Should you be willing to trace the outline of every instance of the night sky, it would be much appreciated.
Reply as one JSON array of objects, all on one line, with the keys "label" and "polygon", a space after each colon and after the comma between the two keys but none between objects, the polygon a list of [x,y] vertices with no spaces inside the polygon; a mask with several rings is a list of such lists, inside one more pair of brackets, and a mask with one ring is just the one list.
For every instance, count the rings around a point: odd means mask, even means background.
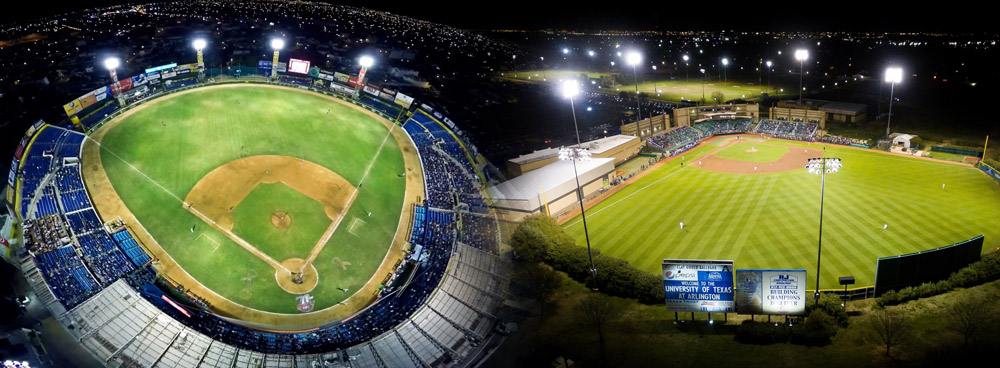
[{"label": "night sky", "polygon": [[[914,1],[905,6],[884,4],[874,1],[737,2],[709,1],[670,2],[666,1],[644,2],[640,1],[624,2],[607,1],[599,2],[491,1],[363,1],[350,0],[330,2],[373,8],[468,29],[576,29],[689,30],[786,31],[874,31],[907,32],[914,31],[997,32],[993,13],[985,8],[985,3],[938,2],[929,7]],[[0,22],[50,15],[63,11],[125,3],[118,0],[76,1],[56,7],[26,6],[32,3],[20,2],[0,14]]]}]

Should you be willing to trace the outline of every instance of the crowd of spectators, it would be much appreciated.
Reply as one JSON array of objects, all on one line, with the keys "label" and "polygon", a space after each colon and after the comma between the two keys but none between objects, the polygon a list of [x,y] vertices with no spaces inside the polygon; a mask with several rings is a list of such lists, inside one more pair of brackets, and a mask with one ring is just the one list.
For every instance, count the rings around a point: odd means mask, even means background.
[{"label": "crowd of spectators", "polygon": [[678,148],[689,144],[693,142],[696,143],[706,137],[702,132],[689,126],[683,126],[669,131],[665,133],[653,136],[647,139],[647,144],[660,148],[666,151],[672,151]]},{"label": "crowd of spectators", "polygon": [[694,128],[704,132],[706,138],[715,135],[736,134],[745,133],[749,128],[752,123],[752,119],[748,118],[741,118],[737,119],[711,120],[695,124]]},{"label": "crowd of spectators", "polygon": [[854,138],[847,137],[835,135],[825,135],[815,139],[818,141],[837,144],[857,146],[870,148],[869,140]]},{"label": "crowd of spectators", "polygon": [[819,126],[814,123],[803,123],[787,121],[762,119],[759,122],[755,130],[756,133],[770,135],[774,137],[795,140],[814,140],[814,136]]}]

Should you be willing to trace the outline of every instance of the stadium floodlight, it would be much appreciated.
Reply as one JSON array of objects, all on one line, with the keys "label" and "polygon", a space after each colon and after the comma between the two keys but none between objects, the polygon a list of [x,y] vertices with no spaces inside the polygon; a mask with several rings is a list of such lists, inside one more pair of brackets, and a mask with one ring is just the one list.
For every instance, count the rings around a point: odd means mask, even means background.
[{"label": "stadium floodlight", "polygon": [[685,55],[682,56],[682,58],[685,64],[685,67],[686,81],[690,82],[689,81],[689,75],[688,71],[689,61],[689,56],[685,54]]},{"label": "stadium floodlight", "polygon": [[591,57],[595,56],[595,52],[593,50],[589,50],[588,53],[589,56]]},{"label": "stadium floodlight", "polygon": [[273,78],[277,78],[277,72],[279,61],[279,52],[285,45],[284,39],[278,38],[272,39],[270,44],[274,52],[273,51],[272,65],[270,77]]},{"label": "stadium floodlight", "polygon": [[626,62],[633,67],[633,70],[635,82],[635,87],[637,110],[637,123],[642,120],[641,115],[641,105],[639,99],[638,83],[637,70],[637,66],[642,60],[642,56],[639,52],[635,51],[629,51],[626,56]]},{"label": "stadium floodlight", "polygon": [[579,84],[576,80],[565,80],[562,84],[560,89],[563,97],[571,99],[571,100],[580,93],[580,89]]},{"label": "stadium floodlight", "polygon": [[794,55],[796,60],[800,62],[800,75],[799,98],[799,104],[801,107],[802,103],[803,79],[803,73],[804,61],[808,59],[809,53],[808,55],[808,50],[801,49],[796,50]]},{"label": "stadium floodlight", "polygon": [[817,302],[820,296],[820,271],[821,261],[822,239],[823,212],[824,206],[825,184],[825,175],[835,173],[843,166],[840,158],[820,157],[822,158],[812,158],[807,161],[806,169],[811,174],[820,174],[822,178],[821,181],[821,201],[819,221],[819,231],[817,256],[816,287],[814,297]]},{"label": "stadium floodlight", "polygon": [[570,50],[568,48],[564,48],[563,47],[562,52],[564,55],[568,54]]},{"label": "stadium floodlight", "polygon": [[120,65],[120,60],[116,57],[110,57],[104,60],[104,65],[108,70],[113,71],[119,67]]},{"label": "stadium floodlight", "polygon": [[726,70],[729,63],[729,62],[728,58],[722,58],[721,63],[722,61],[723,69],[723,73],[725,82],[728,82],[728,79],[726,75]]},{"label": "stadium floodlight", "polygon": [[772,88],[771,79],[771,75],[773,63],[772,61],[768,60],[765,64],[767,65],[768,69],[768,77],[769,75],[768,82],[768,90],[770,91]]},{"label": "stadium floodlight", "polygon": [[903,70],[899,67],[890,67],[886,69],[885,76],[885,82],[891,83],[889,113],[887,121],[887,125],[886,136],[888,137],[890,133],[890,127],[892,112],[892,108],[894,96],[894,87],[896,83],[900,83],[902,80]]},{"label": "stadium floodlight", "polygon": [[199,68],[199,78],[204,78],[204,66],[203,51],[207,44],[206,40],[200,38],[193,41],[193,46],[196,50],[197,56],[197,64]]},{"label": "stadium floodlight", "polygon": [[561,148],[559,152],[559,160],[571,160],[574,171],[574,176],[576,183],[581,212],[581,216],[591,268],[592,282],[591,286],[593,291],[597,291],[597,271],[593,260],[593,256],[586,219],[583,201],[584,195],[579,179],[576,162],[590,159],[590,151],[582,147],[575,111],[574,98],[579,92],[579,84],[574,80],[567,81],[562,84],[563,95],[570,100],[572,114],[577,143],[576,147]]},{"label": "stadium floodlight", "polygon": [[364,55],[359,58],[359,65],[362,66],[358,76],[358,80],[356,88],[360,88],[363,83],[367,70],[370,67],[374,64],[374,59],[368,55]]},{"label": "stadium floodlight", "polygon": [[702,103],[704,103],[705,99],[705,71],[707,71],[703,68],[699,70],[702,75],[702,88],[703,92]]},{"label": "stadium floodlight", "polygon": [[642,60],[642,57],[640,53],[636,51],[629,51],[626,57],[626,62],[630,65],[635,66],[639,64]]},{"label": "stadium floodlight", "polygon": [[272,49],[277,50],[282,50],[285,45],[284,39],[276,38],[272,40],[270,44]]},{"label": "stadium floodlight", "polygon": [[367,68],[372,66],[374,62],[373,58],[369,56],[363,56],[359,59],[359,63],[363,68]]}]

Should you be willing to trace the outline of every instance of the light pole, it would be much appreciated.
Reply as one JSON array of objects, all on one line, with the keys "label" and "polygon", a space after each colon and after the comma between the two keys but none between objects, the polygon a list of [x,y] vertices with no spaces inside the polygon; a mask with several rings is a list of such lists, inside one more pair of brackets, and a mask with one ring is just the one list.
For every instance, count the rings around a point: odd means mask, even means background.
[{"label": "light pole", "polygon": [[589,58],[588,59],[588,71],[592,71],[592,64],[595,53],[593,50],[589,50],[588,53]]},{"label": "light pole", "polygon": [[361,85],[363,82],[368,69],[368,68],[372,66],[375,60],[370,56],[364,55],[359,58],[359,65],[361,66],[361,70],[359,71],[358,80],[358,85]]},{"label": "light pole", "polygon": [[802,106],[802,97],[803,85],[802,87],[803,79],[803,67],[804,61],[808,59],[808,51],[804,49],[800,49],[795,51],[795,59],[800,62],[800,72],[799,101],[799,105]]},{"label": "light pole", "polygon": [[729,62],[728,58],[723,58],[722,60],[723,72],[724,78],[724,82],[728,83],[728,79],[726,73],[727,67]]},{"label": "light pole", "polygon": [[689,72],[688,74],[689,56],[687,55],[683,55],[682,58],[685,63],[685,67],[686,81],[689,82]]},{"label": "light pole", "polygon": [[118,100],[120,106],[124,107],[125,98],[122,95],[121,87],[118,81],[116,70],[120,65],[120,60],[116,57],[110,57],[104,60],[104,65],[109,71],[111,77],[113,81],[113,92],[116,96]]},{"label": "light pole", "polygon": [[271,40],[271,46],[274,51],[273,54],[271,75],[269,76],[272,78],[277,78],[277,71],[279,60],[279,51],[285,46],[284,39],[276,38]]},{"label": "light pole", "polygon": [[197,39],[193,42],[193,46],[197,52],[197,62],[199,70],[199,80],[204,78],[205,69],[203,57],[203,49],[206,47],[207,43],[204,39]]},{"label": "light pole", "polygon": [[637,125],[641,118],[641,107],[639,99],[638,83],[637,74],[637,66],[642,60],[642,55],[635,51],[632,51],[627,54],[626,62],[633,67],[634,76],[635,82],[635,87],[637,107]]},{"label": "light pole", "polygon": [[772,90],[771,77],[771,69],[773,64],[772,61],[768,60],[766,63],[768,69],[769,81],[768,86],[768,90],[770,91]]},{"label": "light pole", "polygon": [[702,90],[703,94],[702,99],[702,104],[706,103],[705,102],[705,69],[701,68],[700,71],[702,75]]},{"label": "light pole", "polygon": [[578,146],[560,149],[559,160],[573,160],[574,175],[576,182],[578,198],[581,210],[581,216],[584,229],[590,263],[593,282],[592,289],[597,291],[597,271],[594,263],[586,220],[583,199],[584,195],[579,180],[576,164],[576,160],[590,160],[590,154],[588,150],[582,147],[575,114],[574,97],[579,94],[579,83],[573,79],[563,82],[561,90],[564,97],[570,100],[575,132]]},{"label": "light pole", "polygon": [[886,134],[887,138],[890,133],[890,127],[892,112],[894,85],[901,82],[903,73],[902,68],[898,67],[890,67],[886,69],[885,76],[885,82],[891,83],[889,113],[887,124]]},{"label": "light pole", "polygon": [[814,297],[817,303],[820,296],[820,271],[822,243],[822,233],[823,215],[825,188],[825,173],[836,173],[842,166],[840,158],[832,158],[822,157],[820,158],[813,158],[808,160],[809,164],[806,167],[809,173],[814,174],[820,174],[822,178],[821,181],[821,202],[819,228],[818,249],[817,256],[816,287]]}]

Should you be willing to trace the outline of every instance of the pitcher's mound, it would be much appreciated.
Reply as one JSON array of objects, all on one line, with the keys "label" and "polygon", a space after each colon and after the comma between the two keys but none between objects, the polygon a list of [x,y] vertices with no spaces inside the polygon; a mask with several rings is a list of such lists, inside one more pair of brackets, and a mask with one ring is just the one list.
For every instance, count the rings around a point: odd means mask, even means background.
[{"label": "pitcher's mound", "polygon": [[745,150],[746,153],[755,153],[759,151],[754,148],[749,149]]},{"label": "pitcher's mound", "polygon": [[272,225],[282,230],[286,229],[290,226],[291,220],[291,216],[284,212],[274,212],[271,216],[271,221]]}]

